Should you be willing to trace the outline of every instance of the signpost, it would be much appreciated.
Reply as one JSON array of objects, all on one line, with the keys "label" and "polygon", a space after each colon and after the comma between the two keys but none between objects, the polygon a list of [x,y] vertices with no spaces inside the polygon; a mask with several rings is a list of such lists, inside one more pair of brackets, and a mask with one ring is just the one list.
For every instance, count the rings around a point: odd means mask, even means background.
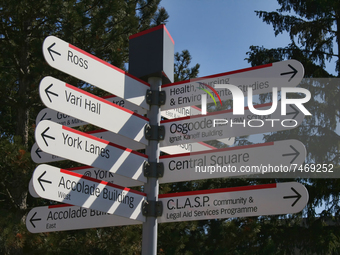
[{"label": "signpost", "polygon": [[59,231],[73,230],[93,228],[97,228],[119,226],[140,224],[143,222],[102,212],[87,208],[65,204],[61,204],[59,205],[43,206],[34,208],[27,214],[26,223],[27,229],[32,233],[52,232]]},{"label": "signpost", "polygon": [[293,172],[294,168],[292,164],[300,165],[304,162],[306,155],[306,150],[304,145],[300,142],[296,140],[285,140],[258,144],[218,149],[198,152],[173,155],[161,156],[160,160],[164,165],[164,176],[158,180],[161,183],[167,183],[217,178],[240,177],[249,175],[250,176],[256,175],[257,178],[289,178],[295,176],[298,172]]},{"label": "signpost", "polygon": [[148,110],[150,106],[146,103],[145,98],[146,92],[149,88],[149,84],[102,60],[54,36],[48,36],[43,43],[43,54],[45,59],[49,65],[61,71],[71,75],[104,90],[127,100]]},{"label": "signpost", "polygon": [[146,179],[143,174],[143,164],[148,159],[146,155],[93,136],[78,131],[58,124],[47,120],[46,120],[39,123],[35,131],[35,138],[38,146],[45,152],[78,162],[84,164],[95,167],[125,176],[145,183]]},{"label": "signpost", "polygon": [[[159,142],[161,146],[167,146],[192,142],[214,140],[229,137],[235,137],[247,135],[287,130],[294,128],[301,124],[304,118],[304,114],[291,105],[287,106],[287,115],[281,115],[281,106],[279,105],[272,114],[263,116],[254,115],[246,107],[245,110],[244,115],[233,115],[232,110],[227,110],[210,113],[206,115],[197,115],[193,116],[161,121],[161,123],[165,128],[165,139]],[[271,108],[271,104],[255,105],[256,110],[263,110]]]},{"label": "signpost", "polygon": [[159,222],[171,222],[216,219],[270,215],[296,213],[302,210],[306,205],[308,201],[308,193],[305,187],[299,183],[293,182],[282,183],[253,186],[239,187],[200,191],[184,192],[169,194],[164,194],[159,196],[164,206],[163,210],[163,215],[159,218]]},{"label": "signpost", "polygon": [[142,214],[141,209],[143,201],[145,200],[146,194],[144,193],[126,188],[72,172],[47,165],[42,164],[37,167],[33,174],[33,188],[40,197],[55,201],[67,203],[116,215],[144,222],[145,218]]},{"label": "signpost", "polygon": [[[162,85],[162,91],[165,91],[167,96],[165,105],[161,106],[162,111],[188,106],[199,105],[201,104],[201,95],[206,92],[198,88],[207,89],[213,96],[216,101],[217,97],[212,89],[216,91],[222,101],[228,99],[232,99],[232,95],[230,91],[226,89],[215,89],[215,84],[230,84],[235,85],[241,89],[246,97],[248,88],[253,89],[253,95],[262,94],[272,92],[272,88],[276,86],[279,90],[282,87],[294,87],[298,85],[304,76],[304,69],[301,63],[295,60],[288,60],[279,62],[223,73],[174,83]],[[213,102],[213,98],[208,97],[206,102]]]},{"label": "signpost", "polygon": [[[292,129],[299,126],[305,116],[292,105],[288,106],[286,115],[281,115],[280,106],[270,115],[256,115],[246,108],[244,115],[233,115],[232,110],[228,110],[201,115],[196,105],[202,104],[206,113],[206,98],[203,94],[210,94],[209,101],[233,99],[231,91],[225,88],[217,90],[218,84],[234,84],[245,94],[251,89],[253,95],[271,92],[273,88],[294,87],[300,82],[304,74],[303,66],[298,61],[290,60],[174,83],[173,79],[174,41],[163,24],[130,37],[130,74],[54,36],[47,37],[43,44],[43,54],[49,65],[119,97],[101,98],[51,77],[45,77],[40,83],[40,96],[46,106],[56,111],[45,109],[38,114],[35,134],[36,144],[31,150],[34,162],[47,162],[68,159],[87,165],[67,170],[41,164],[35,169],[29,189],[32,195],[68,204],[33,208],[27,216],[26,225],[29,231],[33,233],[122,225],[143,224],[142,255],[156,254],[158,222],[169,222],[295,213],[300,211],[307,205],[308,193],[304,186],[294,182],[158,195],[160,183],[178,182],[211,178],[220,178],[258,174],[264,177],[273,169],[302,164],[306,155],[305,147],[301,142],[294,140],[279,141],[261,144],[219,149],[207,145],[202,141],[215,140],[231,145],[235,142],[233,137]],[[70,128],[89,123],[107,129],[85,133]],[[256,110],[268,110],[271,104],[255,105]],[[144,193],[125,187],[142,186]],[[160,150],[174,155],[159,157]],[[133,150],[145,148],[145,155]],[[131,74],[147,79],[149,83],[138,79]],[[147,113],[147,118],[133,112]],[[162,115],[172,120],[160,121]],[[192,153],[175,154],[188,151]]]},{"label": "signpost", "polygon": [[149,119],[124,108],[70,85],[51,77],[45,77],[40,84],[39,91],[41,99],[46,106],[57,111],[70,115],[84,121],[95,125],[144,144],[148,143],[144,136],[144,126],[148,123]]}]

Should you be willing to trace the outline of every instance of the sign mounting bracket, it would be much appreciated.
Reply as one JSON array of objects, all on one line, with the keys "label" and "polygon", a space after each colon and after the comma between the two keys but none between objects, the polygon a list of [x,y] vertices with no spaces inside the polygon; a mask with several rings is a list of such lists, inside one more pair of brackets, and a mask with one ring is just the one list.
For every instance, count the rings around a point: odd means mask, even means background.
[{"label": "sign mounting bracket", "polygon": [[143,168],[144,176],[147,177],[159,178],[163,177],[164,173],[164,165],[161,161],[161,163],[153,162],[144,162]]},{"label": "sign mounting bracket", "polygon": [[146,102],[150,105],[156,105],[160,106],[165,104],[166,99],[166,95],[165,91],[161,91],[153,90],[148,89],[146,93]]},{"label": "sign mounting bracket", "polygon": [[148,217],[158,217],[162,216],[163,212],[163,206],[162,201],[157,201],[151,200],[149,201],[144,201],[142,205],[142,215]]},{"label": "sign mounting bracket", "polygon": [[145,127],[144,131],[145,137],[148,140],[155,140],[157,141],[164,140],[165,134],[165,130],[164,126],[153,125],[147,124]]}]

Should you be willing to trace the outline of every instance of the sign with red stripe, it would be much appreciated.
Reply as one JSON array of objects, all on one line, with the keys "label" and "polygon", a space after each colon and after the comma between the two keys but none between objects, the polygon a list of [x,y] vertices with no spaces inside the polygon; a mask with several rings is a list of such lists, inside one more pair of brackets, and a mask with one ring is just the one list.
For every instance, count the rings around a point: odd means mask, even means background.
[{"label": "sign with red stripe", "polygon": [[[38,114],[36,118],[36,126],[40,121],[45,120],[49,120],[53,121],[62,125],[65,125],[71,127],[75,127],[88,124],[87,122],[78,119],[66,114],[47,108],[43,108]],[[114,95],[109,95],[111,96],[105,96],[101,98],[104,99],[121,107],[126,108],[140,115],[145,115],[147,114],[147,110],[129,102],[124,99],[118,97]]]},{"label": "sign with red stripe", "polygon": [[47,107],[74,117],[118,134],[129,138],[147,145],[148,143],[144,136],[144,127],[149,121],[149,119],[143,116],[139,115],[132,111],[117,105],[73,86],[65,83],[52,77],[46,77],[41,80],[39,90],[41,99]]},{"label": "sign with red stripe", "polygon": [[296,170],[296,166],[300,166],[304,161],[306,156],[306,151],[305,147],[300,141],[294,140],[285,140],[258,144],[218,149],[207,151],[161,156],[159,161],[164,164],[164,176],[158,180],[161,183],[166,183],[217,178],[225,178],[229,177],[254,175],[258,178],[288,178],[293,177],[298,174]]},{"label": "sign with red stripe", "polygon": [[66,204],[60,204],[58,205],[44,206],[32,208],[26,218],[26,228],[32,233],[37,233],[61,231],[95,228],[119,226],[139,224],[143,222],[119,216],[106,213],[92,209]]},{"label": "sign with red stripe", "polygon": [[143,174],[143,164],[148,159],[146,155],[121,146],[93,136],[58,124],[48,120],[44,120],[37,125],[35,132],[35,139],[37,144],[42,151],[67,159],[87,165],[100,168],[101,169],[140,181],[145,183],[147,181]]},{"label": "sign with red stripe", "polygon": [[258,216],[297,213],[304,209],[308,201],[308,191],[302,184],[295,182],[282,183],[242,187],[226,188],[210,190],[174,193],[159,195],[159,200],[163,202],[163,215],[158,218],[158,223],[182,221],[203,220]]},{"label": "sign with red stripe", "polygon": [[273,87],[277,87],[279,91],[281,87],[295,87],[300,83],[304,75],[304,69],[302,64],[295,60],[289,60],[285,61],[279,62],[223,73],[174,83],[162,85],[162,90],[166,92],[166,103],[160,107],[162,111],[186,106],[201,105],[201,98],[202,94],[208,94],[207,102],[220,102],[223,100],[232,99],[232,93],[227,89],[215,88],[216,84],[229,84],[234,85],[243,91],[244,95],[247,96],[248,89],[252,89],[253,95],[261,94],[271,92]]},{"label": "sign with red stripe", "polygon": [[54,36],[48,36],[43,43],[43,54],[45,59],[50,66],[84,81],[95,86],[129,101],[146,109],[149,109],[149,105],[146,103],[145,98],[146,92],[149,88],[149,84],[102,60]]},{"label": "sign with red stripe", "polygon": [[37,167],[33,174],[33,185],[34,189],[39,196],[43,198],[59,202],[69,203],[70,204],[92,209],[107,213],[116,215],[144,222],[145,218],[141,212],[142,204],[146,197],[146,194],[144,193],[120,186],[62,169],[42,164]]},{"label": "sign with red stripe", "polygon": [[[306,205],[308,201],[308,192],[304,186],[296,182],[288,182],[286,183],[270,184],[251,186],[227,188],[199,191],[174,193],[159,195],[159,199],[163,204],[163,215],[157,219],[159,223],[199,220],[231,218],[296,213],[302,210]],[[91,228],[95,228],[116,226],[137,224],[141,224],[141,221],[121,217],[94,210],[66,204],[33,208],[28,214],[26,220],[26,225],[28,230],[33,233],[60,231]]]},{"label": "sign with red stripe", "polygon": [[[292,105],[287,105],[287,115],[281,115],[281,107],[280,103],[272,114],[260,116],[252,113],[246,106],[244,109],[244,115],[233,115],[233,109],[209,113],[206,115],[198,115],[168,120],[161,121],[161,125],[165,126],[165,139],[160,141],[160,146],[167,146],[179,144],[213,140],[230,137],[235,137],[254,134],[259,134],[263,133],[280,131],[292,129],[300,125],[304,118],[304,114]],[[253,106],[258,110],[266,110],[272,108],[272,103]]]}]

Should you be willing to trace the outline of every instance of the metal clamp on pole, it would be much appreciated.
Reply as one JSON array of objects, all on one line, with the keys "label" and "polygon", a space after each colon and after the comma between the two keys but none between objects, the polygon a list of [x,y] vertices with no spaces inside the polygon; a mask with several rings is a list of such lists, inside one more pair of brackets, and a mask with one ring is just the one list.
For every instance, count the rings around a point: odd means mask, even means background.
[{"label": "metal clamp on pole", "polygon": [[165,130],[164,126],[160,126],[147,124],[145,127],[144,131],[145,137],[148,140],[155,140],[159,141],[160,140],[164,140],[165,134]]},{"label": "metal clamp on pole", "polygon": [[144,201],[142,207],[142,214],[147,217],[158,217],[162,216],[163,210],[163,206],[162,201]]},{"label": "metal clamp on pole", "polygon": [[160,106],[165,104],[166,98],[166,96],[165,91],[160,91],[152,90],[148,89],[146,93],[146,102],[150,105],[156,105]]},{"label": "metal clamp on pole", "polygon": [[163,177],[164,173],[164,165],[163,163],[151,162],[147,162],[145,161],[143,166],[144,174],[145,177],[149,177],[158,178]]}]

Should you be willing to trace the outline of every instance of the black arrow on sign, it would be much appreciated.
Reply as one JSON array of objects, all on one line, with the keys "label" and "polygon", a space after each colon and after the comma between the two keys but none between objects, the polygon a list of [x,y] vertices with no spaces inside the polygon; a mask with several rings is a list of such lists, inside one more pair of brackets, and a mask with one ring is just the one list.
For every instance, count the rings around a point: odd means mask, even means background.
[{"label": "black arrow on sign", "polygon": [[47,180],[42,179],[42,177],[46,174],[46,170],[38,179],[38,181],[43,190],[44,192],[45,190],[43,184],[42,186],[42,182],[43,182],[47,183],[52,184],[52,182]]},{"label": "black arrow on sign", "polygon": [[281,155],[284,157],[289,156],[295,156],[291,161],[290,163],[291,165],[300,154],[301,153],[297,150],[291,145],[289,146],[296,152],[292,153],[285,154]]},{"label": "black arrow on sign", "polygon": [[54,43],[47,48],[47,49],[53,61],[54,61],[54,59],[52,53],[56,54],[60,56],[62,55],[60,53],[53,50],[52,51],[52,47],[57,43]]},{"label": "black arrow on sign", "polygon": [[51,136],[45,134],[50,128],[51,127],[47,127],[41,135],[47,147],[48,145],[48,144],[45,138],[45,137],[48,138],[55,140],[55,138]]},{"label": "black arrow on sign", "polygon": [[284,75],[293,74],[288,81],[289,83],[292,79],[298,72],[292,65],[288,64],[288,66],[294,71],[282,73],[280,74],[281,76]]},{"label": "black arrow on sign", "polygon": [[293,117],[294,120],[296,117],[299,113],[299,111],[294,107],[292,106],[294,105],[290,105],[290,107],[295,111],[285,114],[287,115],[291,115],[295,114]]},{"label": "black arrow on sign", "polygon": [[52,84],[46,88],[45,91],[46,94],[50,102],[52,102],[52,101],[49,95],[50,94],[58,97],[58,94],[55,93],[48,90],[54,85]]},{"label": "black arrow on sign", "polygon": [[290,187],[292,188],[290,189],[294,191],[296,195],[292,196],[284,196],[283,199],[287,199],[296,198],[296,199],[292,205],[291,204],[292,208],[299,200],[302,196],[292,187]]},{"label": "black arrow on sign", "polygon": [[39,153],[42,152],[44,152],[38,147],[35,152],[38,156],[40,159],[41,157]]},{"label": "black arrow on sign", "polygon": [[[46,113],[45,113],[40,120],[40,121],[44,120],[44,117],[48,114]],[[51,120],[51,118],[47,118],[47,120]],[[47,94],[46,90],[45,91]],[[48,92],[51,93],[53,92]],[[57,94],[57,96],[58,96],[58,95]]]},{"label": "black arrow on sign", "polygon": [[34,217],[37,213],[36,211],[31,218],[30,221],[34,228],[36,227],[33,222],[34,221],[39,221],[43,219],[39,218],[34,219]]}]

